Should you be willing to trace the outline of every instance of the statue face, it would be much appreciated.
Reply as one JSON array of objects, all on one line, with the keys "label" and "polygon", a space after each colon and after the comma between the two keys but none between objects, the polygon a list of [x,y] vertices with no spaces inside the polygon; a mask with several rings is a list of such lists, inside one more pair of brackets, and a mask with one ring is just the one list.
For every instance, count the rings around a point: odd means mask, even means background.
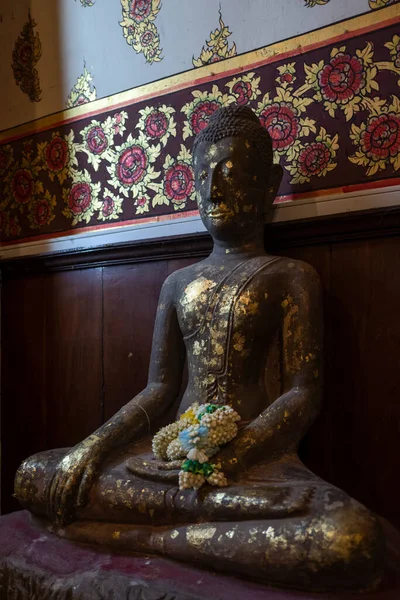
[{"label": "statue face", "polygon": [[228,137],[215,143],[202,142],[197,146],[194,158],[194,167],[197,203],[202,221],[209,232],[213,237],[220,238],[238,237],[250,233],[261,226],[264,216],[268,179],[265,165],[257,151],[245,138],[235,137]]}]

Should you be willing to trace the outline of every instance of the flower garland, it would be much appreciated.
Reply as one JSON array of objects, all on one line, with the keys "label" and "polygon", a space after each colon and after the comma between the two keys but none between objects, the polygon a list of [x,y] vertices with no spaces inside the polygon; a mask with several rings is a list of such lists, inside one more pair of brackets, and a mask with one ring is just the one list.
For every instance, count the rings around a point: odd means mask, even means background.
[{"label": "flower garland", "polygon": [[194,403],[181,416],[179,420],[164,427],[153,437],[152,447],[154,454],[158,459],[173,462],[184,458],[179,475],[179,489],[199,489],[206,481],[212,485],[222,487],[227,486],[227,480],[223,472],[219,471],[216,465],[210,463],[209,459],[219,452],[221,446],[229,442],[236,437],[238,431],[237,422],[241,420],[239,414],[229,406],[219,406],[212,404],[202,404]]}]

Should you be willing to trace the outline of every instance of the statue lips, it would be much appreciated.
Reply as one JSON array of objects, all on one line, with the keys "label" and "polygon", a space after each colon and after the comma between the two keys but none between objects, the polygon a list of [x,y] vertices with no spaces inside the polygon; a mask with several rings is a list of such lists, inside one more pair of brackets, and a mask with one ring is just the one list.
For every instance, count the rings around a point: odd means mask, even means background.
[{"label": "statue lips", "polygon": [[234,212],[232,211],[226,210],[220,211],[222,210],[216,210],[212,211],[209,211],[205,214],[209,217],[213,219],[222,219],[234,216]]}]

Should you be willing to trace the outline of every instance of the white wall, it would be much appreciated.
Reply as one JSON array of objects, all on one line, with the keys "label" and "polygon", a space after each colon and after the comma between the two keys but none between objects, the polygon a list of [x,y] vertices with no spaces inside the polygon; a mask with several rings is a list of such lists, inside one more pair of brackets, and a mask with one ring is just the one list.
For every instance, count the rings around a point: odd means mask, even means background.
[{"label": "white wall", "polygon": [[[0,131],[5,129],[64,109],[70,92],[86,66],[92,77],[96,92],[92,95],[101,98],[192,68],[192,56],[198,57],[206,40],[219,25],[219,6],[224,22],[233,34],[228,39],[229,45],[234,42],[239,54],[321,27],[370,10],[368,0],[329,0],[327,4],[307,7],[304,0],[164,0],[154,22],[159,33],[163,59],[150,64],[128,44],[123,36],[121,0],[94,0],[93,6],[82,6],[83,0],[19,0],[15,2],[0,0],[0,77],[2,93],[0,116]],[[15,83],[11,64],[14,45],[28,17],[29,10],[37,24],[35,31],[39,33],[42,46],[42,55],[37,65],[42,91],[41,102],[31,102]]]}]

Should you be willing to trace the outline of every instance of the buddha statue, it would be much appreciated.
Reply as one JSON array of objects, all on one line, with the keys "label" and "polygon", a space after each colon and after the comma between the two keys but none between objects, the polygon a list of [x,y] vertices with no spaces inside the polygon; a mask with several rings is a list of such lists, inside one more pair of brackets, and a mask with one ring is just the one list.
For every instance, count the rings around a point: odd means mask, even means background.
[{"label": "buddha statue", "polygon": [[[194,141],[193,156],[197,202],[202,221],[215,242],[209,258],[172,273],[162,286],[157,312],[147,386],[106,423],[74,448],[41,452],[25,460],[16,474],[15,493],[21,504],[42,521],[50,531],[72,540],[108,546],[120,551],[152,553],[276,585],[310,590],[367,589],[379,583],[385,561],[385,540],[379,522],[373,514],[341,490],[317,477],[298,459],[297,448],[319,411],[322,392],[323,322],[319,279],[312,267],[300,261],[267,255],[263,243],[265,215],[272,205],[282,177],[282,168],[274,163],[270,137],[250,108],[235,105],[218,109]],[[179,487],[179,463],[157,458],[152,451],[152,438],[162,425],[173,422],[194,403],[232,408],[241,417],[235,437],[219,449],[211,460],[225,477],[222,486],[206,483],[197,489]],[[185,356],[188,368],[188,384],[180,401]]]}]

